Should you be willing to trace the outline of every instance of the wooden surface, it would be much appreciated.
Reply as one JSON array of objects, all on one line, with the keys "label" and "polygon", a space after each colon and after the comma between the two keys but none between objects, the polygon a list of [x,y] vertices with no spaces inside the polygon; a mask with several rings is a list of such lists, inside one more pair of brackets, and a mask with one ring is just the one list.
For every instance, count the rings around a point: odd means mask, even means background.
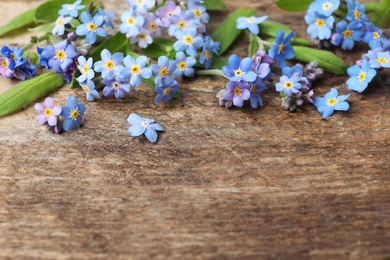
[{"label": "wooden surface", "polygon": [[[91,103],[86,101],[82,90],[71,90],[67,85],[51,95],[57,105],[65,105],[68,96],[72,94],[87,105],[83,128],[59,135],[52,134],[36,123],[36,113],[32,105],[13,115],[0,119],[0,259],[192,259],[196,258],[225,259],[390,259],[390,188],[389,161],[390,93],[389,86],[384,85],[360,94],[353,92],[349,100],[351,107],[348,112],[338,112],[324,121],[314,107],[307,106],[304,113],[291,113],[281,110],[278,95],[271,84],[262,96],[266,106],[257,110],[246,108],[228,110],[217,105],[216,94],[226,83],[226,79],[215,77],[198,77],[192,80],[180,82],[182,99],[158,106],[154,105],[155,94],[146,84],[134,90],[123,101],[108,97]],[[286,14],[277,9],[273,1],[239,1],[225,0],[230,11],[242,6],[256,9],[256,15],[269,15],[269,19],[284,22],[296,31],[299,36],[307,38],[302,14]],[[128,135],[126,119],[131,112],[155,119],[166,129],[157,143],[151,144],[143,137],[133,138]],[[3,24],[11,17],[43,2],[20,0],[4,2],[0,11]],[[328,75],[315,85],[315,93],[322,96],[331,87],[339,88],[340,94],[350,93],[345,84],[347,77]],[[228,51],[247,57],[247,40],[243,38]],[[228,12],[213,12],[209,28],[213,30]],[[28,41],[26,35],[1,39],[1,44],[22,43]],[[356,50],[351,54],[338,51],[339,56],[351,63],[361,54]],[[4,79],[0,81],[1,93],[17,82]],[[113,11],[121,9],[108,2],[107,10]],[[120,6],[125,6],[125,1],[116,1]]]}]

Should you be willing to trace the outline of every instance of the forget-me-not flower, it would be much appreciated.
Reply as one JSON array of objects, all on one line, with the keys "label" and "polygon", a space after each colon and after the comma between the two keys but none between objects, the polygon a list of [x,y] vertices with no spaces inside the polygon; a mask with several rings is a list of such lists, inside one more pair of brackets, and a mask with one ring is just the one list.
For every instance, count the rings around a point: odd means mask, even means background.
[{"label": "forget-me-not flower", "polygon": [[252,33],[256,35],[260,34],[259,33],[259,24],[268,18],[268,16],[256,17],[257,16],[252,16],[250,17],[239,17],[236,21],[236,28],[239,29],[247,29]]},{"label": "forget-me-not flower", "polygon": [[195,58],[191,56],[187,57],[186,56],[183,52],[177,52],[175,58],[177,59],[176,60],[175,64],[176,68],[174,71],[174,77],[178,78],[182,78],[183,75],[189,77],[193,76],[195,72],[193,68],[193,67],[196,63],[196,59]]},{"label": "forget-me-not flower", "polygon": [[295,55],[294,50],[290,44],[289,43],[291,40],[295,35],[295,34],[292,30],[284,39],[284,30],[279,30],[276,34],[276,40],[275,45],[274,45],[269,49],[268,53],[269,57],[270,57],[275,60],[275,58],[279,67],[280,68],[284,68],[286,65],[286,59],[292,59]]},{"label": "forget-me-not flower", "polygon": [[83,115],[86,109],[84,104],[82,103],[78,103],[77,99],[73,96],[69,96],[67,100],[67,106],[62,107],[62,112],[61,110],[60,116],[64,117],[65,119],[64,123],[63,124],[63,129],[66,131],[71,130],[76,124],[78,128],[79,127],[81,126],[82,118]]},{"label": "forget-me-not flower", "polygon": [[387,39],[383,36],[382,30],[371,23],[366,23],[366,31],[364,35],[362,40],[367,43],[368,43],[371,50],[375,50],[376,48],[380,48]]},{"label": "forget-me-not flower", "polygon": [[360,21],[354,21],[348,24],[345,20],[338,22],[336,25],[336,32],[332,35],[331,39],[331,43],[335,45],[335,46],[339,46],[341,44],[342,49],[348,50],[352,49],[354,46],[355,41],[359,41],[361,40],[363,35],[364,35],[363,26]]},{"label": "forget-me-not flower", "polygon": [[346,84],[348,85],[348,89],[360,92],[364,91],[367,87],[376,74],[376,70],[372,68],[370,68],[370,64],[368,59],[366,57],[362,62],[361,66],[355,65],[352,66],[347,69],[347,72],[350,77],[347,81]]},{"label": "forget-me-not flower", "polygon": [[129,10],[131,11],[126,11],[122,13],[121,18],[122,23],[119,28],[119,31],[124,34],[125,34],[129,37],[131,37],[138,34],[145,21],[145,18],[141,15],[136,13],[134,9]]},{"label": "forget-me-not flower", "polygon": [[105,49],[103,49],[101,53],[101,58],[102,60],[95,62],[94,67],[95,71],[97,72],[101,72],[104,79],[108,79],[112,77],[114,73],[115,74],[119,74],[120,70],[124,69],[123,68],[121,64],[123,60],[124,56],[124,54],[120,52],[117,52],[113,54],[111,54],[109,50]]},{"label": "forget-me-not flower", "polygon": [[266,89],[267,89],[266,85],[262,79],[261,78],[257,78],[254,82],[249,85],[251,85],[250,90],[250,103],[253,108],[257,108],[259,106],[263,106],[263,104],[262,100],[260,96],[260,92]]},{"label": "forget-me-not flower", "polygon": [[350,95],[351,94],[338,96],[338,90],[332,87],[330,92],[326,93],[324,97],[317,97],[315,98],[313,103],[321,114],[323,118],[326,118],[333,114],[335,110],[347,111],[349,108],[349,103],[345,101]]},{"label": "forget-me-not flower", "polygon": [[203,39],[199,36],[197,36],[197,31],[195,27],[190,27],[185,30],[176,30],[174,36],[178,39],[174,44],[174,49],[177,51],[186,51],[187,54],[192,56],[196,56],[197,52],[197,48],[202,46],[203,44]]},{"label": "forget-me-not flower", "polygon": [[102,80],[104,81],[102,82],[105,86],[103,90],[103,94],[104,96],[108,96],[114,94],[114,95],[117,99],[124,98],[125,94],[129,92],[130,92],[131,88],[130,84],[122,79],[121,77],[117,76],[114,78]]},{"label": "forget-me-not flower", "polygon": [[229,57],[228,62],[228,66],[223,66],[222,69],[223,73],[233,81],[240,82],[238,81],[252,82],[257,78],[256,73],[251,70],[253,61],[251,58],[247,57],[241,60],[240,59],[237,54],[233,54]]},{"label": "forget-me-not flower", "polygon": [[174,94],[178,92],[179,91],[179,87],[177,81],[175,80],[173,80],[168,83],[163,85],[160,85],[156,86],[155,91],[157,93],[155,101],[156,104],[160,104],[161,100],[162,100],[165,102],[167,102],[171,100]]},{"label": "forget-me-not flower", "polygon": [[77,81],[82,82],[86,81],[87,79],[90,80],[95,76],[94,70],[92,68],[93,62],[93,58],[91,57],[89,57],[87,61],[84,56],[79,56],[78,59],[78,64],[79,62],[78,68],[81,73],[82,73],[77,79]]},{"label": "forget-me-not flower", "polygon": [[130,79],[130,84],[135,87],[137,87],[141,84],[142,78],[149,78],[152,74],[152,72],[150,68],[146,67],[148,59],[146,56],[140,56],[136,59],[129,55],[127,55],[124,59],[123,61],[125,65],[125,67],[121,70],[120,75],[123,79]]},{"label": "forget-me-not flower", "polygon": [[347,17],[346,15],[347,20],[351,21],[351,22],[356,20],[361,22],[362,23],[369,22],[369,20],[366,15],[365,12],[365,5],[363,4],[361,4],[357,1],[351,0],[347,0],[347,4],[348,10]]},{"label": "forget-me-not flower", "polygon": [[138,13],[142,14],[146,14],[148,11],[150,9],[154,7],[156,3],[156,0],[127,0],[127,5],[131,8],[132,8]]},{"label": "forget-me-not flower", "polygon": [[156,142],[158,137],[158,135],[156,131],[164,131],[163,127],[157,123],[152,119],[146,118],[144,118],[135,113],[131,113],[127,119],[127,121],[132,125],[128,130],[129,134],[132,136],[139,136],[143,134],[145,135],[147,139],[151,142]]},{"label": "forget-me-not flower", "polygon": [[173,80],[172,75],[173,72],[176,66],[176,62],[174,61],[170,61],[168,57],[166,56],[160,56],[158,59],[158,63],[156,64],[152,64],[150,67],[154,76],[155,76],[154,81],[156,85],[163,85],[168,83]]},{"label": "forget-me-not flower", "polygon": [[105,28],[101,27],[103,23],[104,19],[103,16],[98,13],[93,16],[95,17],[93,17],[87,12],[83,12],[81,15],[81,21],[84,23],[79,25],[76,29],[76,34],[79,35],[86,35],[86,39],[87,43],[92,44],[96,42],[97,35],[98,36],[107,37],[107,32]]},{"label": "forget-me-not flower", "polygon": [[249,99],[251,95],[249,90],[250,86],[248,82],[242,81],[239,82],[230,80],[226,85],[226,88],[222,96],[224,100],[232,100],[234,105],[238,107],[242,107],[243,105],[244,100],[248,100]]},{"label": "forget-me-not flower", "polygon": [[370,67],[373,68],[390,68],[390,54],[388,51],[380,52],[375,52],[371,50],[369,50],[367,54],[365,56],[369,59]]},{"label": "forget-me-not flower", "polygon": [[77,17],[78,15],[78,11],[86,7],[84,6],[86,5],[81,5],[82,0],[78,0],[73,4],[63,4],[61,9],[58,11],[59,15],[60,15],[64,16],[69,15],[73,17]]},{"label": "forget-me-not flower", "polygon": [[52,30],[52,34],[55,35],[63,35],[65,31],[65,25],[69,23],[72,19],[72,17],[69,17],[59,16],[56,21],[55,23],[55,27]]},{"label": "forget-me-not flower", "polygon": [[316,0],[316,1],[310,4],[308,10],[317,12],[317,13],[327,17],[331,15],[335,10],[337,10],[340,4],[340,0]]},{"label": "forget-me-not flower", "polygon": [[293,93],[298,93],[302,86],[302,85],[303,84],[299,83],[300,79],[301,78],[295,75],[291,77],[285,76],[287,75],[282,75],[279,82],[275,84],[276,90],[276,91],[280,92],[283,91],[286,96],[290,96]]},{"label": "forget-me-not flower", "polygon": [[100,96],[96,89],[95,90],[95,85],[93,81],[88,79],[84,82],[81,82],[79,83],[82,89],[85,91],[86,95],[86,99],[89,101],[94,101],[95,98],[100,98]]},{"label": "forget-me-not flower", "polygon": [[169,18],[174,15],[179,15],[181,12],[181,8],[173,1],[169,0],[161,7],[156,10],[156,15],[162,20],[163,24],[165,27],[169,27],[171,23]]},{"label": "forget-me-not flower", "polygon": [[334,21],[334,17],[332,16],[324,16],[313,11],[308,11],[304,17],[305,21],[308,25],[307,32],[313,39],[318,38],[322,40],[330,39]]},{"label": "forget-me-not flower", "polygon": [[57,116],[59,116],[61,112],[61,107],[57,106],[55,106],[53,101],[51,97],[47,97],[44,102],[45,103],[36,103],[34,107],[35,109],[39,114],[36,119],[39,124],[43,124],[47,122],[49,126],[56,126],[57,124]]}]

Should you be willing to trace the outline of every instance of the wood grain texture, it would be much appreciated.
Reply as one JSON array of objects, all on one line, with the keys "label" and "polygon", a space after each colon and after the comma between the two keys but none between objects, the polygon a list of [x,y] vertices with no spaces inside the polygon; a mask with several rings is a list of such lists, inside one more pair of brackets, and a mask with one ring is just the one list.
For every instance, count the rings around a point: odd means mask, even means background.
[{"label": "wood grain texture", "polygon": [[[65,105],[68,95],[74,95],[87,106],[84,124],[81,129],[58,135],[48,132],[35,121],[36,113],[32,105],[0,121],[0,259],[205,259],[390,259],[390,253],[390,133],[390,89],[386,84],[367,91],[363,94],[351,93],[349,111],[337,113],[324,121],[315,108],[307,106],[304,113],[290,113],[280,109],[279,98],[272,85],[262,96],[266,106],[256,111],[248,107],[228,110],[220,107],[214,95],[227,84],[225,79],[216,77],[197,77],[180,83],[181,98],[170,103],[154,106],[154,92],[145,85],[131,91],[123,101],[109,96],[88,104],[81,90],[71,90],[67,85],[51,95],[57,104]],[[284,22],[296,31],[299,36],[307,38],[301,13],[285,13],[277,9],[273,1],[239,1],[225,0],[229,11],[239,7],[255,8],[257,16],[268,14],[271,20]],[[133,138],[128,135],[126,118],[132,112],[155,119],[165,128],[157,143],[149,143],[144,137]],[[342,94],[350,93],[345,84],[347,77],[328,74],[314,86],[316,94],[321,96],[333,86]],[[2,16],[11,17],[43,1],[19,1],[24,7],[14,9],[9,1],[0,12]],[[234,52],[245,58],[247,54],[247,40],[243,38],[232,47],[227,55]],[[118,14],[125,6],[125,1],[107,1],[106,8]],[[209,28],[214,29],[226,16],[227,12],[213,12]],[[351,64],[364,49],[349,53],[337,51],[338,55]],[[16,81],[0,80],[0,92],[13,86]],[[1,43],[23,43],[22,38],[1,39]]]}]

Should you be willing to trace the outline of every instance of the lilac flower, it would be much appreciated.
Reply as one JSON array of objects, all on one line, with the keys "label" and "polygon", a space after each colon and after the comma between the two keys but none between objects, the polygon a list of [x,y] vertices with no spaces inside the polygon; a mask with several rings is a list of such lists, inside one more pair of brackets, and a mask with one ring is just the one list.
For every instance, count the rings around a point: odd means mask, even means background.
[{"label": "lilac flower", "polygon": [[363,41],[369,44],[369,47],[373,50],[377,49],[375,48],[380,48],[386,40],[382,33],[382,30],[378,28],[374,25],[371,23],[366,23],[366,31],[364,37],[363,36]]},{"label": "lilac flower", "polygon": [[1,74],[3,78],[10,78],[14,76],[14,70],[11,70],[9,67],[10,60],[9,59],[4,57],[0,57],[0,74]]},{"label": "lilac flower", "polygon": [[261,78],[258,78],[257,80],[252,83],[251,82],[250,95],[250,101],[251,105],[253,108],[257,108],[259,106],[263,106],[263,104],[262,100],[260,96],[260,92],[266,89],[267,89],[266,85]]},{"label": "lilac flower", "polygon": [[351,95],[344,95],[338,96],[338,92],[335,88],[331,88],[330,92],[326,93],[324,97],[316,97],[314,100],[314,106],[316,106],[318,110],[321,114],[323,118],[326,118],[333,114],[335,110],[347,111],[349,108],[349,104],[345,100]]},{"label": "lilac flower", "polygon": [[164,6],[157,9],[156,11],[156,15],[162,20],[164,27],[169,27],[171,23],[170,22],[169,18],[174,15],[178,15],[181,13],[181,9],[180,6],[177,6],[174,1],[167,1],[164,5]]},{"label": "lilac flower", "polygon": [[180,29],[181,30],[185,31],[187,29],[191,27],[197,27],[196,21],[191,13],[186,10],[182,12],[178,15],[173,15],[169,18],[170,22],[170,25],[168,29],[168,33],[171,37],[175,35],[175,31]]},{"label": "lilac flower", "polygon": [[209,15],[206,11],[206,7],[200,4],[198,4],[192,1],[191,3],[190,0],[187,4],[188,8],[188,11],[193,14],[194,17],[201,23],[205,24],[209,22]]},{"label": "lilac flower", "polygon": [[370,50],[369,49],[368,54],[364,55],[369,59],[370,67],[373,68],[390,68],[390,54],[388,51],[382,52],[375,52]]},{"label": "lilac flower", "polygon": [[65,25],[69,23],[72,19],[72,17],[69,17],[59,16],[56,21],[55,23],[55,27],[52,30],[52,34],[55,35],[63,35],[65,31]]},{"label": "lilac flower", "polygon": [[124,59],[123,61],[125,65],[125,69],[124,67],[120,72],[120,76],[124,79],[126,79],[130,78],[130,84],[135,87],[138,87],[141,83],[142,78],[149,78],[152,74],[152,72],[150,68],[146,67],[147,63],[147,59],[148,60],[146,56],[140,56],[136,59],[129,55],[127,55]]},{"label": "lilac flower", "polygon": [[271,79],[274,75],[271,70],[270,67],[273,63],[273,59],[267,55],[265,51],[263,50],[258,50],[255,55],[253,61],[252,68],[256,73],[258,77],[262,78],[263,82],[264,81]]},{"label": "lilac flower", "polygon": [[359,21],[362,23],[369,22],[369,20],[365,14],[365,6],[357,1],[351,0],[347,0],[348,13],[347,14],[346,18],[350,21]]},{"label": "lilac flower", "polygon": [[98,36],[107,37],[107,32],[102,26],[104,20],[103,16],[98,13],[93,17],[87,12],[83,12],[81,15],[81,19],[83,23],[76,28],[76,34],[79,35],[86,35],[86,37],[87,43],[92,44],[96,42],[97,35]]},{"label": "lilac flower", "polygon": [[103,17],[103,25],[109,28],[114,28],[114,26],[112,22],[114,18],[114,13],[110,12],[103,12],[105,11],[101,8],[98,9],[98,14]]},{"label": "lilac flower", "polygon": [[292,30],[284,39],[284,32],[283,30],[279,30],[276,34],[276,41],[275,45],[272,46],[269,51],[268,54],[272,59],[277,60],[277,63],[280,68],[286,67],[286,63],[285,59],[290,59],[294,57],[295,53],[294,54],[294,50],[292,47],[289,43],[291,39],[295,36],[295,34]]},{"label": "lilac flower", "polygon": [[105,49],[101,51],[101,59],[103,60],[95,62],[94,67],[96,72],[101,72],[104,79],[108,79],[112,77],[112,76],[116,71],[118,75],[123,66],[119,64],[121,64],[123,60],[124,56],[124,54],[120,52],[116,52],[112,56],[109,50]]},{"label": "lilac flower", "polygon": [[318,38],[321,40],[325,40],[330,38],[331,36],[331,32],[333,25],[334,21],[334,17],[332,16],[324,16],[313,11],[308,11],[304,17],[305,21],[308,25],[307,32],[313,39]]},{"label": "lilac flower", "polygon": [[94,101],[95,98],[100,98],[100,96],[95,88],[95,85],[93,81],[91,80],[87,80],[87,81],[80,83],[80,85],[85,92],[86,94],[86,99],[89,101]]},{"label": "lilac flower", "polygon": [[163,85],[168,83],[173,80],[172,76],[171,76],[176,66],[176,62],[174,61],[170,61],[168,57],[166,56],[160,56],[158,59],[158,63],[156,64],[151,65],[152,74],[155,76],[154,81],[156,85]]},{"label": "lilac flower", "polygon": [[63,128],[66,132],[67,131],[71,130],[74,126],[76,123],[77,127],[81,127],[82,117],[86,109],[84,104],[82,103],[78,103],[77,99],[73,96],[69,96],[67,100],[67,106],[62,107],[62,112],[61,110],[60,116],[64,117],[65,119],[64,123],[63,124]]},{"label": "lilac flower", "polygon": [[222,96],[224,100],[232,100],[234,105],[238,107],[242,107],[243,105],[243,101],[249,99],[251,95],[249,90],[250,86],[247,82],[243,81],[238,82],[236,81],[232,81],[232,80],[227,83],[225,93],[224,91],[223,96]]},{"label": "lilac flower", "polygon": [[148,12],[148,10],[154,7],[156,3],[156,0],[127,0],[127,4],[129,7],[134,9],[137,13],[144,14]]},{"label": "lilac flower", "polygon": [[153,38],[151,36],[149,31],[144,29],[142,29],[136,36],[135,34],[132,38],[130,35],[127,35],[127,38],[131,38],[130,41],[131,44],[139,43],[138,44],[139,47],[144,49],[148,47],[147,46],[153,42]]},{"label": "lilac flower", "polygon": [[175,36],[178,40],[174,43],[174,49],[177,51],[183,51],[185,50],[188,55],[192,56],[196,56],[197,52],[197,48],[202,46],[203,45],[203,41],[201,37],[197,36],[196,37],[197,33],[196,28],[192,27],[191,27],[183,31],[181,30],[176,30],[175,32]]},{"label": "lilac flower", "polygon": [[199,58],[199,62],[202,64],[204,64],[206,69],[208,70],[210,67],[212,63],[212,57],[213,53],[217,55],[220,49],[220,44],[219,42],[215,42],[210,38],[211,37],[207,35],[203,37],[204,44],[203,42],[203,49],[201,54]]},{"label": "lilac flower", "polygon": [[42,125],[47,122],[49,126],[56,126],[57,124],[57,116],[59,116],[62,110],[61,107],[55,106],[51,97],[47,97],[42,105],[42,103],[36,103],[35,105],[35,109],[39,114],[36,119],[38,123]]},{"label": "lilac flower", "polygon": [[179,87],[177,82],[174,80],[172,80],[172,81],[164,85],[162,85],[156,86],[155,91],[157,93],[156,97],[155,102],[157,105],[160,104],[161,100],[162,100],[165,102],[167,102],[171,100],[173,95],[179,91]]},{"label": "lilac flower", "polygon": [[86,60],[84,56],[79,56],[78,59],[78,64],[79,62],[78,68],[82,75],[77,78],[77,81],[82,82],[86,81],[87,79],[90,80],[95,76],[94,70],[92,69],[93,59],[92,57],[88,58],[88,60]]},{"label": "lilac flower", "polygon": [[340,0],[316,0],[316,1],[309,5],[309,10],[313,11],[313,10],[317,12],[319,14],[327,17],[331,15],[335,10],[337,10],[340,4]]},{"label": "lilac flower", "polygon": [[188,77],[190,77],[194,75],[194,69],[192,68],[196,63],[196,61],[194,57],[190,56],[191,57],[186,57],[186,55],[182,52],[177,52],[175,57],[176,59],[176,63],[175,61],[176,68],[174,71],[174,76],[177,78],[182,78],[183,74]]},{"label": "lilac flower", "polygon": [[243,29],[247,29],[253,34],[258,35],[259,33],[259,24],[268,18],[268,16],[256,17],[257,16],[252,16],[250,17],[239,17],[236,21],[236,28],[241,30]]},{"label": "lilac flower", "polygon": [[302,86],[300,82],[299,84],[300,77],[296,76],[289,77],[285,75],[282,75],[279,82],[275,84],[276,90],[276,91],[280,92],[283,91],[286,96],[290,96],[293,93],[298,93]]},{"label": "lilac flower", "polygon": [[341,44],[342,49],[348,50],[352,49],[354,46],[355,41],[359,41],[361,40],[363,35],[364,35],[363,26],[359,21],[354,21],[349,24],[347,24],[347,22],[343,20],[336,24],[336,32],[332,35],[331,42],[333,45],[338,46]]},{"label": "lilac flower", "polygon": [[102,84],[106,85],[103,90],[103,94],[104,96],[108,96],[114,94],[114,95],[117,99],[124,98],[125,94],[130,91],[131,87],[129,83],[125,81],[118,76],[117,77],[110,79],[103,80]]},{"label": "lilac flower", "polygon": [[78,15],[78,11],[81,9],[85,8],[85,5],[81,5],[81,0],[77,0],[74,4],[66,4],[62,5],[62,9],[58,11],[59,15],[64,16],[69,15],[73,17],[77,17]]},{"label": "lilac flower", "polygon": [[132,125],[128,130],[129,134],[132,136],[139,136],[143,134],[145,135],[147,139],[151,142],[156,142],[158,137],[156,130],[157,131],[164,131],[163,127],[157,123],[152,119],[144,118],[135,113],[131,113],[127,119],[127,121]]},{"label": "lilac flower", "polygon": [[239,82],[240,81],[253,82],[256,78],[256,73],[252,71],[251,70],[253,61],[252,59],[248,57],[241,60],[240,59],[237,54],[233,54],[229,57],[228,62],[228,66],[223,66],[222,69],[223,73],[233,81]]},{"label": "lilac flower", "polygon": [[163,29],[163,24],[160,18],[159,18],[153,13],[147,13],[145,16],[145,21],[141,29],[148,30],[151,36],[153,37],[162,35]]},{"label": "lilac flower", "polygon": [[131,37],[138,34],[140,32],[140,28],[143,26],[145,19],[142,15],[137,15],[135,11],[132,8],[130,11],[126,11],[122,13],[121,18],[122,23],[119,28],[120,32],[129,36],[127,37]]},{"label": "lilac flower", "polygon": [[347,69],[347,72],[350,77],[347,81],[346,84],[348,85],[348,89],[360,92],[364,91],[367,87],[376,74],[376,70],[371,68],[368,59],[364,58],[362,62],[361,66],[355,65],[352,66]]},{"label": "lilac flower", "polygon": [[14,77],[20,80],[23,80],[31,78],[35,75],[36,71],[36,65],[34,64],[29,64],[31,63],[27,60],[23,60],[23,62],[17,66],[14,67]]}]

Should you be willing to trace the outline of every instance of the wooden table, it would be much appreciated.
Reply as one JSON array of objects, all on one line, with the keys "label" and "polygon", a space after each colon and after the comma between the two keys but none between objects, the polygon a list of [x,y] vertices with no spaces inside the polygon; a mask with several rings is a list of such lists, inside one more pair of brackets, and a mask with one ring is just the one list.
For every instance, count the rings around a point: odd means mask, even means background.
[{"label": "wooden table", "polygon": [[[50,95],[57,104],[65,105],[68,96],[73,95],[85,103],[87,108],[84,124],[81,129],[58,135],[48,132],[35,121],[36,113],[32,105],[13,115],[0,119],[0,259],[125,259],[170,258],[183,259],[206,258],[216,259],[237,258],[257,259],[261,258],[294,259],[390,259],[390,133],[390,88],[386,85],[371,89],[362,94],[348,91],[345,81],[349,77],[327,74],[315,86],[315,94],[322,96],[332,87],[338,88],[341,95],[351,93],[349,111],[336,113],[324,121],[314,106],[306,106],[304,113],[290,113],[281,109],[278,94],[270,84],[268,91],[262,94],[265,106],[257,110],[247,107],[228,110],[219,106],[215,94],[226,85],[226,79],[218,77],[200,77],[180,82],[181,98],[159,106],[154,105],[155,94],[146,84],[130,92],[123,101],[108,96],[94,102],[87,102],[83,91],[70,89],[66,86]],[[298,36],[308,39],[302,13],[287,13],[280,11],[272,1],[241,1],[225,0],[228,10],[234,10],[239,7],[255,8],[257,16],[268,15],[270,20],[283,22],[297,32]],[[155,119],[165,128],[157,143],[150,143],[143,137],[135,138],[128,136],[126,118],[132,112]],[[18,0],[1,3],[2,24],[17,14],[37,5],[43,1]],[[247,39],[243,37],[235,43],[224,57],[236,52],[242,58],[247,56]],[[351,64],[365,50],[356,50],[351,53],[337,51],[338,55]],[[125,1],[107,1],[106,9],[118,13],[125,8]],[[229,12],[211,12],[210,32]],[[1,44],[24,43],[28,41],[27,35],[1,39]],[[0,83],[0,93],[12,87],[17,81],[2,79]]]}]

